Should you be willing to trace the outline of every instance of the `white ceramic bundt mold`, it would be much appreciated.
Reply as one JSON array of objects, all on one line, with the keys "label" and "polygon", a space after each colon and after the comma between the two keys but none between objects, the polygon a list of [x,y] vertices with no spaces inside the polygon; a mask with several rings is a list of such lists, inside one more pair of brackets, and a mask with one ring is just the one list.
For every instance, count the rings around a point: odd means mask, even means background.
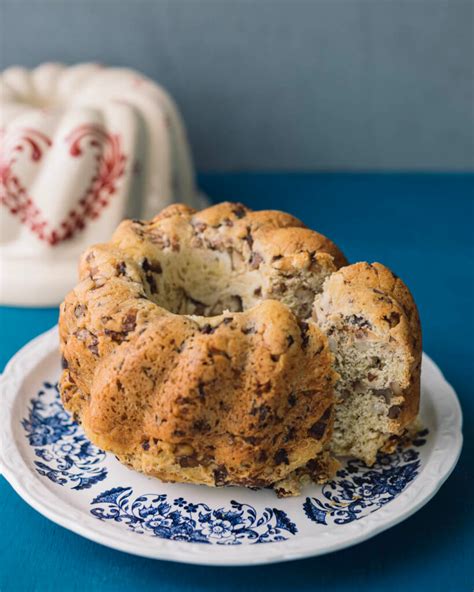
[{"label": "white ceramic bundt mold", "polygon": [[125,217],[151,217],[175,199],[201,208],[202,202],[195,190],[193,166],[182,120],[172,100],[160,86],[133,70],[102,67],[96,64],[82,64],[70,67],[59,64],[44,64],[33,70],[15,67],[6,70],[0,76],[0,303],[40,306],[57,304],[75,283],[78,257],[89,244],[108,240],[118,223]]}]

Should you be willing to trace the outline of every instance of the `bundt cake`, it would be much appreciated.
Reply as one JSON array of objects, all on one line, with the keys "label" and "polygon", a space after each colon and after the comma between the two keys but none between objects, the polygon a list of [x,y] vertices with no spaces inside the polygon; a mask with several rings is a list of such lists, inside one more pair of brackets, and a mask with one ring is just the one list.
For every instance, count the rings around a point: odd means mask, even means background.
[{"label": "bundt cake", "polygon": [[[149,217],[181,196],[186,196],[187,204],[195,206],[200,203],[194,187],[194,173],[183,123],[173,101],[159,85],[135,71],[119,68],[108,68],[95,64],[81,64],[70,67],[49,62],[31,70],[14,66],[0,73],[0,238],[0,303],[56,306],[76,282],[75,270],[77,259],[87,246],[100,240],[107,240],[123,217]],[[25,274],[29,279],[29,290],[24,289]]]},{"label": "bundt cake", "polygon": [[279,495],[296,494],[303,482],[328,480],[337,466],[334,455],[351,454],[372,463],[377,451],[390,445],[416,416],[419,396],[420,336],[417,311],[406,287],[383,266],[362,263],[349,266],[343,254],[330,240],[309,229],[291,215],[274,211],[253,212],[239,203],[223,203],[199,212],[185,205],[171,205],[150,221],[128,220],[121,223],[109,243],[93,246],[84,253],[80,265],[80,282],[62,303],[59,322],[63,369],[60,386],[63,405],[81,422],[90,440],[132,468],[167,481],[220,485],[273,486]]}]

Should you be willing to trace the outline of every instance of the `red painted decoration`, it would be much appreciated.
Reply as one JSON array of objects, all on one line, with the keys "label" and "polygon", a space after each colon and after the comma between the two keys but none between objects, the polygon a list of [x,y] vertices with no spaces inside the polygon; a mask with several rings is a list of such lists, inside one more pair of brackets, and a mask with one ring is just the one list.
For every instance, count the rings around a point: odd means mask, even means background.
[{"label": "red painted decoration", "polygon": [[119,135],[107,133],[101,126],[84,124],[75,129],[65,138],[69,155],[73,158],[80,158],[86,150],[94,150],[96,166],[86,191],[79,197],[76,207],[71,209],[67,217],[63,220],[58,228],[52,228],[14,171],[14,166],[19,154],[28,149],[32,161],[39,162],[43,155],[52,145],[52,140],[42,133],[33,129],[25,129],[15,132],[14,137],[9,137],[4,132],[0,132],[0,203],[4,204],[24,224],[42,240],[53,246],[71,237],[85,228],[88,219],[97,219],[116,191],[116,181],[123,176],[125,170],[126,156],[122,153]]}]

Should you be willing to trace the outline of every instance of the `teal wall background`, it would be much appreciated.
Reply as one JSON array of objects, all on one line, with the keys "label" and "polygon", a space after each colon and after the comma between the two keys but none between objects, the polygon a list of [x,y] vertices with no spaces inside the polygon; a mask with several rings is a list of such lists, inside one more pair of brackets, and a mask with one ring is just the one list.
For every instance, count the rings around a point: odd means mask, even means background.
[{"label": "teal wall background", "polygon": [[46,60],[76,61],[95,60],[137,68],[166,85],[177,100],[186,120],[199,169],[422,170],[474,170],[474,4],[473,0],[175,0],[0,0],[0,69],[13,64],[32,66]]}]

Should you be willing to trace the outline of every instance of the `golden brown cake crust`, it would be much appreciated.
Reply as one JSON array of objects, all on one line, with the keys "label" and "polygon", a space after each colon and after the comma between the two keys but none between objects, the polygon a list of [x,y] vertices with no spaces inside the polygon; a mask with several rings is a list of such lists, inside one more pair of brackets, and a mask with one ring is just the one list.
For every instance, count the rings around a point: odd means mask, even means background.
[{"label": "golden brown cake crust", "polygon": [[[182,205],[172,205],[149,222],[123,221],[109,244],[94,246],[85,253],[80,264],[80,282],[61,305],[60,335],[64,369],[61,381],[61,393],[65,407],[81,421],[88,438],[134,468],[167,481],[191,482],[212,485],[237,484],[262,487],[285,479],[323,452],[331,434],[333,393],[332,358],[324,334],[292,313],[293,300],[287,305],[276,287],[281,279],[303,282],[307,294],[316,289],[311,282],[318,277],[318,285],[346,259],[331,241],[305,228],[296,218],[280,212],[252,212],[240,204],[223,203],[198,213]],[[228,284],[233,289],[223,300],[216,299]],[[206,266],[194,278],[193,273],[202,260]],[[178,285],[185,268],[190,278]],[[270,298],[280,294],[281,302]]]}]

